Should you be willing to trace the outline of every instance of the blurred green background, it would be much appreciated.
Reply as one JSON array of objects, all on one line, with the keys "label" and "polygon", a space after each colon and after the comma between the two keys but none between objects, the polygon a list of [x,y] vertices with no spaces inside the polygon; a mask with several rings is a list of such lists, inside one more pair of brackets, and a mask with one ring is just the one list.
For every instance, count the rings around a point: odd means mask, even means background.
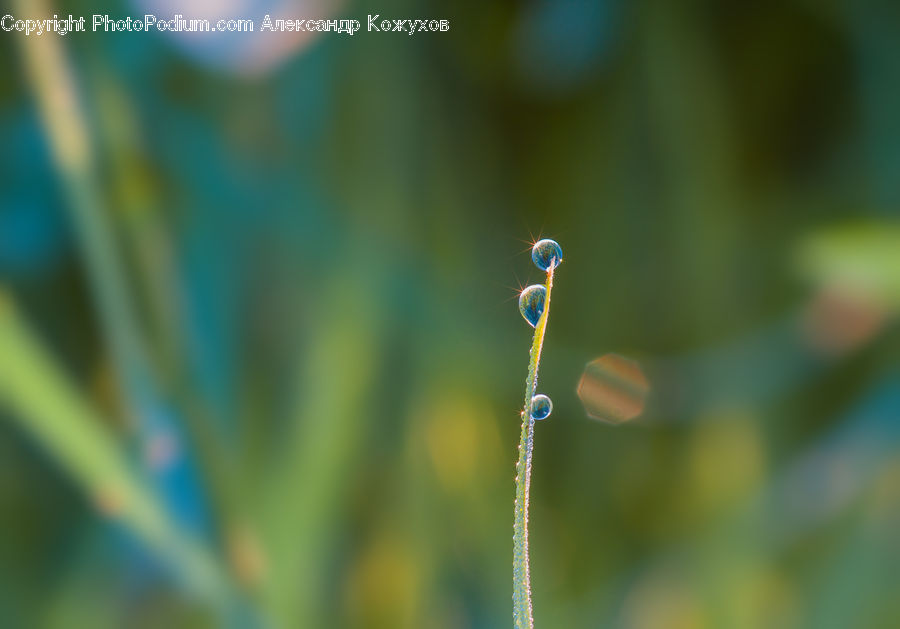
[{"label": "blurred green background", "polygon": [[[0,626],[9,627],[106,627],[497,628],[511,626],[513,477],[531,330],[516,311],[517,290],[540,279],[526,252],[533,237],[553,236],[566,252],[555,289],[539,389],[554,399],[554,415],[537,427],[531,507],[532,582],[538,628],[890,628],[900,626],[900,343],[896,321],[900,291],[900,9],[889,2],[456,2],[237,0],[215,10],[203,2],[181,3],[183,15],[350,17],[365,23],[357,35],[93,33],[35,37],[0,32],[0,489]],[[575,390],[587,362],[610,352],[638,360],[652,388],[642,417],[616,427],[589,419]],[[7,7],[14,15],[175,13],[165,0],[20,2]],[[366,33],[366,15],[449,20],[447,33]]]}]

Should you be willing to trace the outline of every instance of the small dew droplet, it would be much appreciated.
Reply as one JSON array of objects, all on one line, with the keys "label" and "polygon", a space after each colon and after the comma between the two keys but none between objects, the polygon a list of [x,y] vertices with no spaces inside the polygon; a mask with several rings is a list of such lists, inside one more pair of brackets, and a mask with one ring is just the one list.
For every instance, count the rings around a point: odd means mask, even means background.
[{"label": "small dew droplet", "polygon": [[544,310],[544,306],[546,293],[546,288],[542,285],[533,285],[524,289],[520,295],[519,300],[519,309],[521,314],[532,327],[536,326]]},{"label": "small dew droplet", "polygon": [[536,420],[542,420],[548,417],[552,411],[552,403],[549,397],[539,393],[532,398],[531,413],[532,418]]},{"label": "small dew droplet", "polygon": [[563,254],[560,246],[555,240],[549,239],[542,239],[535,243],[532,249],[532,259],[536,266],[544,271],[548,270],[551,266],[558,266],[563,260]]}]

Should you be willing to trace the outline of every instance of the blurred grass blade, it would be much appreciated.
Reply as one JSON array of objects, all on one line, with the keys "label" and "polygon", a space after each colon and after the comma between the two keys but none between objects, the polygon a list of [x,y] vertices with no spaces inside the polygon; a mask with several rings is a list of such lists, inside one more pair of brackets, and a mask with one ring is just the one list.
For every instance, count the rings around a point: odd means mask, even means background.
[{"label": "blurred grass blade", "polygon": [[83,490],[97,502],[102,511],[122,523],[143,543],[165,561],[192,591],[214,602],[224,603],[225,584],[213,558],[202,545],[183,535],[169,519],[159,503],[134,473],[119,446],[103,428],[103,421],[67,378],[51,356],[44,351],[32,332],[17,314],[9,297],[0,289],[0,404],[8,407],[24,432],[37,441]]},{"label": "blurred grass blade", "polygon": [[834,226],[812,232],[800,241],[796,254],[796,266],[802,275],[819,284],[840,284],[859,292],[866,292],[886,306],[893,308],[900,307],[900,221],[870,221]]},{"label": "blurred grass blade", "polygon": [[[22,58],[27,79],[33,90],[51,151],[63,185],[92,285],[102,325],[125,393],[134,413],[141,400],[134,399],[144,391],[150,375],[133,307],[113,233],[104,211],[104,199],[97,181],[94,154],[73,71],[67,61],[61,38],[51,37],[21,37]],[[41,0],[19,1],[13,3],[18,15],[41,18],[54,14],[49,3]]]},{"label": "blurred grass blade", "polygon": [[320,296],[324,312],[336,313],[317,335],[314,344],[304,357],[304,375],[311,383],[296,402],[294,433],[286,439],[286,446],[270,472],[262,498],[260,527],[264,531],[272,566],[266,585],[265,604],[272,616],[285,625],[307,627],[324,626],[322,603],[323,575],[327,569],[335,533],[347,480],[364,444],[370,412],[366,407],[366,399],[374,383],[378,333],[381,320],[376,311],[359,312],[358,303],[375,304],[371,286],[339,282],[328,295]]}]

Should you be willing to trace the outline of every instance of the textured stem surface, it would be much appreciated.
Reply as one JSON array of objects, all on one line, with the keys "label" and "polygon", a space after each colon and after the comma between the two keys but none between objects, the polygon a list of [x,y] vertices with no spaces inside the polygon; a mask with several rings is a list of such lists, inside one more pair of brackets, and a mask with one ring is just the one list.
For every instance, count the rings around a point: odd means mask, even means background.
[{"label": "textured stem surface", "polygon": [[532,461],[534,420],[531,413],[532,400],[537,387],[539,366],[544,337],[550,310],[551,292],[555,265],[551,265],[546,274],[546,293],[543,311],[536,325],[531,350],[522,417],[522,425],[517,466],[515,507],[514,512],[513,609],[514,626],[517,629],[533,629],[528,540],[528,512]]}]

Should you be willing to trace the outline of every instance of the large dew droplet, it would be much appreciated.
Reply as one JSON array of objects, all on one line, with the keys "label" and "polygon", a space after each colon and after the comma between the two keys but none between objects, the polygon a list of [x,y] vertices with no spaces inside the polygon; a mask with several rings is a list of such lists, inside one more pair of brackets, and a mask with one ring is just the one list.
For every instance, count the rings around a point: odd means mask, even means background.
[{"label": "large dew droplet", "polygon": [[542,420],[548,417],[552,411],[552,402],[548,396],[539,393],[532,398],[531,413],[532,418],[536,420]]},{"label": "large dew droplet", "polygon": [[519,300],[519,309],[521,314],[532,327],[536,326],[544,310],[546,291],[545,285],[533,285],[524,289],[520,295]]},{"label": "large dew droplet", "polygon": [[543,239],[535,243],[532,249],[532,259],[536,266],[542,270],[546,271],[552,266],[558,266],[563,260],[563,254],[560,246],[555,240],[549,239]]}]

